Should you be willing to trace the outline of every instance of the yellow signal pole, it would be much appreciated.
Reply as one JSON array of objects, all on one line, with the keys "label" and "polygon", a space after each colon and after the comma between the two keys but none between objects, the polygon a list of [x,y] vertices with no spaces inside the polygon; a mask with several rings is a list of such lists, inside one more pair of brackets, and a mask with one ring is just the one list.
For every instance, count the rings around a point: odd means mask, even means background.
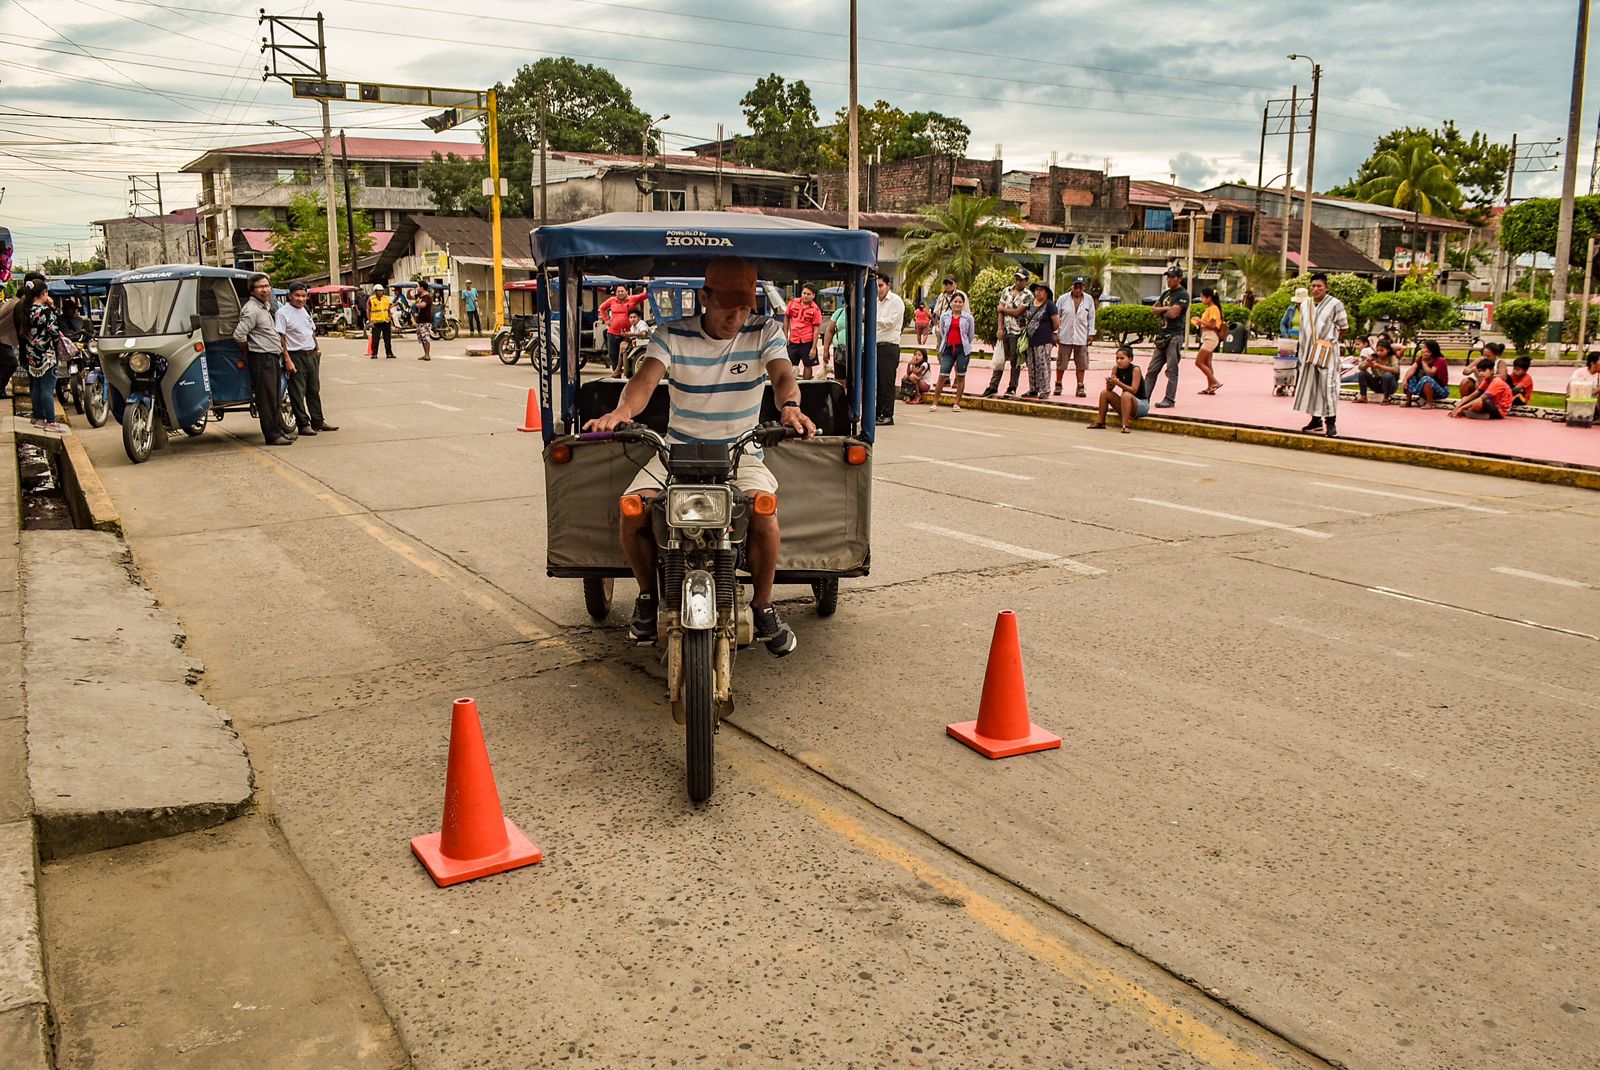
[{"label": "yellow signal pole", "polygon": [[494,291],[492,304],[491,335],[501,328],[504,303],[503,289],[502,232],[502,201],[500,187],[500,171],[498,153],[497,90],[490,88],[487,92],[487,115],[490,182],[492,191],[491,208],[492,250]]}]

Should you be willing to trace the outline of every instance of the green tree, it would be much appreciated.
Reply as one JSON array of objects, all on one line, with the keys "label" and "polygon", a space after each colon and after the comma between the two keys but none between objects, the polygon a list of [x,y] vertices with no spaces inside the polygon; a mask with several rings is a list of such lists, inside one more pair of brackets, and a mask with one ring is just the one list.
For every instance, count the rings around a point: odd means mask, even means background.
[{"label": "green tree", "polygon": [[1085,289],[1098,301],[1104,293],[1108,282],[1112,292],[1124,302],[1138,302],[1137,277],[1131,270],[1134,263],[1133,258],[1123,250],[1107,246],[1103,248],[1084,248],[1077,252],[1071,260],[1062,263],[1057,270],[1056,287],[1057,293],[1069,290],[1072,278],[1081,276],[1087,280]]},{"label": "green tree", "polygon": [[1513,344],[1518,355],[1526,353],[1534,340],[1542,334],[1548,321],[1550,307],[1546,301],[1524,298],[1505,301],[1495,309],[1495,325]]},{"label": "green tree", "polygon": [[[1402,339],[1409,340],[1415,337],[1418,331],[1425,328],[1444,329],[1452,325],[1459,316],[1451,299],[1446,295],[1418,287],[1403,287],[1399,290],[1373,294],[1365,303],[1363,309],[1364,314],[1375,323],[1386,320],[1396,325]],[[1498,322],[1499,312],[1497,308],[1496,315]]]},{"label": "green tree", "polygon": [[1395,129],[1376,140],[1372,153],[1349,183],[1329,190],[1332,195],[1356,197],[1361,186],[1379,175],[1374,161],[1385,153],[1398,151],[1408,142],[1421,138],[1430,142],[1433,154],[1445,164],[1460,191],[1467,210],[1464,214],[1478,223],[1486,222],[1488,208],[1499,202],[1503,193],[1511,156],[1509,145],[1494,142],[1480,132],[1474,131],[1470,137],[1464,137],[1453,121],[1447,121],[1441,128],[1434,130],[1410,127]]},{"label": "green tree", "polygon": [[1292,291],[1281,290],[1257,301],[1251,310],[1250,323],[1252,328],[1257,334],[1274,337],[1279,333],[1282,319],[1293,299]]},{"label": "green tree", "polygon": [[[1519,203],[1507,209],[1501,220],[1500,245],[1513,257],[1540,252],[1553,256],[1556,250],[1558,220],[1560,204],[1559,198],[1537,198]],[[1600,236],[1600,195],[1575,197],[1574,205],[1571,264],[1581,267],[1588,238]]]},{"label": "green tree", "polygon": [[1003,266],[1009,262],[1004,254],[1021,251],[1025,245],[1024,232],[1013,223],[1010,209],[997,198],[956,193],[945,205],[929,206],[920,211],[920,221],[904,228],[901,233],[906,245],[899,267],[905,284],[914,285],[936,274],[948,273],[954,276],[962,290],[968,289],[983,267]]},{"label": "green tree", "polygon": [[1449,168],[1434,154],[1431,143],[1426,137],[1411,138],[1397,148],[1380,153],[1372,158],[1373,177],[1362,183],[1358,190],[1358,198],[1368,202],[1411,211],[1413,215],[1413,241],[1418,241],[1421,214],[1452,217],[1461,205],[1461,194],[1454,182]]},{"label": "green tree", "polygon": [[88,260],[69,260],[64,256],[58,256],[45,259],[38,269],[51,278],[68,277],[105,269],[107,265],[103,249],[96,249]]},{"label": "green tree", "polygon": [[818,115],[809,87],[802,79],[790,83],[775,72],[759,79],[740,101],[751,135],[739,139],[737,150],[740,162],[748,165],[792,172],[811,172],[819,168],[824,133],[817,127]]},{"label": "green tree", "polygon": [[990,266],[979,272],[968,290],[969,308],[974,317],[975,339],[990,343],[996,340],[998,328],[998,310],[999,296],[1003,289],[1011,284],[1011,273],[1000,267]]},{"label": "green tree", "polygon": [[[265,271],[276,285],[282,285],[293,279],[326,271],[328,254],[327,243],[327,222],[320,195],[314,191],[294,195],[288,206],[288,220],[275,225],[272,232],[273,249],[266,259]],[[355,211],[354,230],[358,254],[365,255],[373,250],[371,221],[364,211]],[[341,264],[348,260],[348,233],[343,212],[336,214]]]},{"label": "green tree", "polygon": [[[1350,273],[1337,273],[1328,277],[1328,290],[1345,305],[1352,335],[1361,333],[1370,314],[1366,310],[1366,302],[1376,291],[1374,285],[1364,278]],[[1295,290],[1302,287],[1309,287],[1310,275],[1305,274],[1285,280],[1278,288],[1278,292],[1291,297]]]},{"label": "green tree", "polygon": [[1118,345],[1130,344],[1156,334],[1161,326],[1161,319],[1152,309],[1141,304],[1112,304],[1101,307],[1096,314],[1097,335],[1114,339]]},{"label": "green tree", "polygon": [[[599,152],[640,155],[650,117],[634,105],[631,92],[607,69],[565,57],[545,58],[523,66],[509,84],[498,83],[499,161],[501,176],[507,181],[508,195],[502,199],[502,212],[509,216],[532,216],[536,201],[532,180],[537,158],[540,100],[546,101],[546,132],[550,151]],[[441,214],[489,215],[489,201],[481,195],[481,182],[489,173],[488,162],[436,154],[435,159],[419,170],[419,183],[431,193]],[[659,148],[659,135],[651,133],[652,149]],[[482,129],[479,138],[487,147],[487,130]]]},{"label": "green tree", "polygon": [[1252,308],[1260,295],[1270,294],[1278,288],[1282,276],[1277,257],[1270,253],[1258,251],[1234,255],[1224,270],[1226,274],[1232,276],[1243,288],[1243,303],[1248,308]]},{"label": "green tree", "polygon": [[[858,145],[862,161],[880,159],[885,163],[932,154],[965,155],[971,129],[960,119],[929,111],[907,112],[880,99],[869,107],[860,107],[858,115]],[[841,108],[822,148],[822,163],[834,167],[846,167],[848,159],[848,108]]]}]

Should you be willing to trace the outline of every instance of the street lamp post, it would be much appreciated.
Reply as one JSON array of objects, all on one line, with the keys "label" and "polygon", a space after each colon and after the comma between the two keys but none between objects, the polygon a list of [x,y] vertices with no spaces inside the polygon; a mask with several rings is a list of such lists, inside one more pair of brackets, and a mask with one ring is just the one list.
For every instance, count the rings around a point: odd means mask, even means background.
[{"label": "street lamp post", "polygon": [[[334,205],[335,190],[332,157],[330,120],[328,102],[324,99],[321,103],[324,135],[320,140],[305,131],[277,120],[268,119],[268,123],[299,134],[320,145],[324,171],[324,195],[328,250],[326,258],[330,285],[338,285],[340,281],[339,270],[339,246],[337,234],[337,217]],[[321,17],[319,13],[318,20],[320,33]]]},{"label": "street lamp post", "polygon": [[641,159],[639,180],[636,184],[641,195],[641,210],[653,210],[653,190],[649,187],[648,172],[650,160],[653,155],[650,132],[660,124],[670,119],[671,114],[664,114],[652,120],[647,117],[642,137],[641,148]]},{"label": "street lamp post", "polygon": [[[1197,220],[1202,215],[1208,217],[1216,211],[1218,203],[1215,199],[1206,198],[1196,201],[1188,198],[1174,197],[1169,200],[1169,206],[1176,219],[1187,217],[1188,233],[1185,282],[1190,291],[1192,300],[1195,291],[1195,261]],[[1188,325],[1186,321],[1183,325],[1184,345],[1187,345]]]},{"label": "street lamp post", "polygon": [[1313,189],[1320,82],[1322,68],[1311,57],[1300,54],[1289,54],[1288,59],[1292,61],[1303,59],[1311,63],[1313,68],[1312,98],[1305,184],[1304,214],[1302,222],[1301,245],[1302,270],[1307,271],[1311,267],[1310,255],[1313,206]]},{"label": "street lamp post", "polygon": [[1552,292],[1547,329],[1547,359],[1558,361],[1561,357],[1561,337],[1564,324],[1570,262],[1577,166],[1581,134],[1581,114],[1585,76],[1586,51],[1589,17],[1589,0],[1579,0],[1574,66],[1561,203],[1559,213],[1556,254]]}]

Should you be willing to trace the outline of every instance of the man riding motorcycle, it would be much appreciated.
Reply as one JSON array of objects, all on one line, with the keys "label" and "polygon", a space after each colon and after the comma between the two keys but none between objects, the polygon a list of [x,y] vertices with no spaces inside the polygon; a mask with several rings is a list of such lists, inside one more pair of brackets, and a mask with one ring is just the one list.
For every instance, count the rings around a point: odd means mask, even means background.
[{"label": "man riding motorcycle", "polygon": [[[782,423],[806,439],[817,433],[814,423],[803,414],[782,324],[766,316],[755,316],[757,272],[751,261],[726,256],[708,264],[701,296],[704,314],[657,327],[634,375],[622,392],[615,410],[584,425],[587,432],[612,432],[644,411],[662,377],[670,371],[668,444],[729,444],[758,424],[765,381],[770,380]],[[792,630],[780,619],[771,599],[780,544],[777,516],[752,515],[745,552],[753,583],[752,601],[756,638],[779,658],[792,652],[798,643]],[[657,546],[647,509],[641,517],[621,517],[620,541],[640,589],[629,631],[634,642],[654,643],[657,629]],[[744,494],[776,493],[777,483],[756,449],[744,453],[735,483]],[[624,493],[650,496],[665,483],[666,473],[658,457],[644,466]]]}]

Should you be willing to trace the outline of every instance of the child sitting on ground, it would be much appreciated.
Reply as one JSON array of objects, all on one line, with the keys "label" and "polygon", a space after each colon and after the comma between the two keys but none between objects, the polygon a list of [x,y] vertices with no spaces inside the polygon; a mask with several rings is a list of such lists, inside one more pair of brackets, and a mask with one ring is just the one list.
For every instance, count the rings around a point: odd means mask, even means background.
[{"label": "child sitting on ground", "polygon": [[933,389],[928,381],[931,370],[931,364],[926,349],[919,349],[908,364],[900,385],[900,398],[911,404],[922,404],[926,393]]},{"label": "child sitting on ground", "polygon": [[1475,381],[1469,389],[1468,382],[1463,382],[1462,389],[1466,394],[1449,415],[1455,417],[1498,420],[1508,416],[1512,406],[1512,387],[1502,378],[1495,375],[1495,357],[1485,357],[1474,365]]},{"label": "child sitting on ground", "polygon": [[1131,433],[1130,420],[1146,416],[1149,411],[1149,399],[1141,396],[1143,373],[1133,362],[1133,350],[1124,344],[1116,349],[1114,373],[1105,379],[1105,388],[1100,392],[1096,420],[1088,425],[1088,429],[1105,429],[1108,410],[1114,408],[1120,415],[1122,433]]},{"label": "child sitting on ground", "polygon": [[1513,406],[1525,406],[1531,404],[1531,399],[1534,389],[1534,383],[1531,374],[1531,357],[1522,356],[1515,359],[1510,370],[1505,374],[1505,378],[1513,393]]}]

